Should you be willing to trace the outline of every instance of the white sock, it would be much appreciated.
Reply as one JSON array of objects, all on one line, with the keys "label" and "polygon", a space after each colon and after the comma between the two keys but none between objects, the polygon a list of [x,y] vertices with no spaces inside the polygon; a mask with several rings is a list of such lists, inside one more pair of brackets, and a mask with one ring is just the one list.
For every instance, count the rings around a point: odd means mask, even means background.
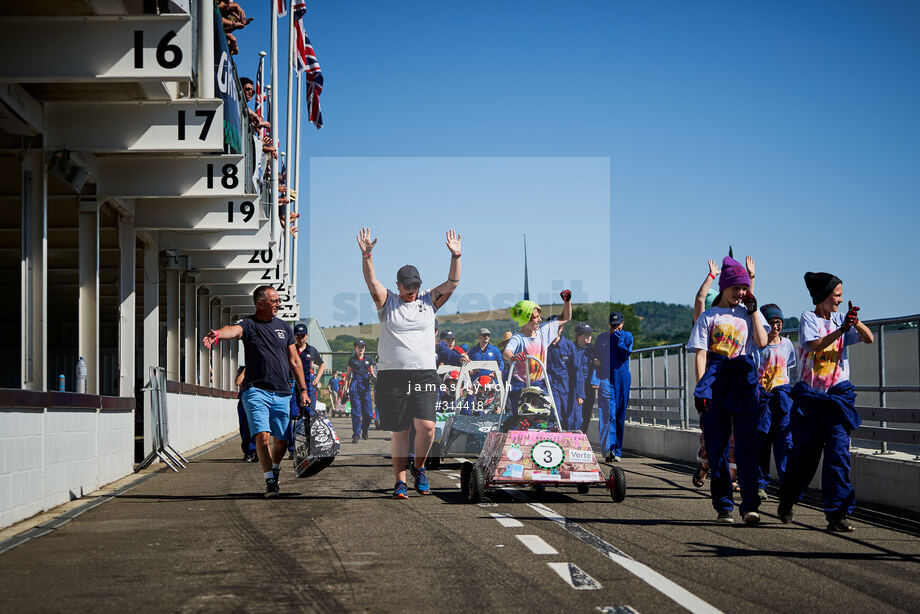
[{"label": "white sock", "polygon": [[273,471],[267,471],[269,472],[264,472],[264,476],[266,479],[270,478],[274,478],[274,474]]}]

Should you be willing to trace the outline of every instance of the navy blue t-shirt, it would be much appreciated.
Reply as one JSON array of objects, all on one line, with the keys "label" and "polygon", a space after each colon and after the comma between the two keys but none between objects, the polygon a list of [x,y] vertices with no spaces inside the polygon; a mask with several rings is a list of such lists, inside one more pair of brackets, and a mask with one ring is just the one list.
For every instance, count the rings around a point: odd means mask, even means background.
[{"label": "navy blue t-shirt", "polygon": [[362,386],[369,386],[370,378],[370,369],[373,365],[372,359],[366,355],[359,359],[357,355],[353,355],[348,362],[348,366],[351,367],[351,374],[352,382]]},{"label": "navy blue t-shirt", "polygon": [[298,351],[303,367],[308,392],[312,392],[315,387],[313,383],[314,375],[314,362],[320,365],[325,364],[317,349],[307,343],[302,351]]},{"label": "navy blue t-shirt", "polygon": [[253,387],[283,395],[290,395],[291,391],[289,385],[290,367],[288,346],[295,344],[291,327],[275,316],[269,321],[260,321],[250,314],[236,323],[243,328],[242,340],[244,345],[246,362],[246,374],[245,381],[246,387]]}]

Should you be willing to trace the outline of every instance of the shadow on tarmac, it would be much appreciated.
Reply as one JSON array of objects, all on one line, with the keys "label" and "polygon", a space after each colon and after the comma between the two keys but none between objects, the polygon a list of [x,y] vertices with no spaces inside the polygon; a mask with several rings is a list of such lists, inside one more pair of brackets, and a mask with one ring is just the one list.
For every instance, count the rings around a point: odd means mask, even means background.
[{"label": "shadow on tarmac", "polygon": [[691,551],[699,554],[686,554],[676,555],[682,558],[711,557],[775,557],[818,560],[822,559],[866,561],[895,561],[920,562],[920,557],[895,552],[858,540],[852,540],[862,545],[881,551],[877,553],[852,553],[836,551],[828,552],[781,550],[752,549],[726,545],[707,544],[696,542],[691,542],[686,545],[698,547]]}]

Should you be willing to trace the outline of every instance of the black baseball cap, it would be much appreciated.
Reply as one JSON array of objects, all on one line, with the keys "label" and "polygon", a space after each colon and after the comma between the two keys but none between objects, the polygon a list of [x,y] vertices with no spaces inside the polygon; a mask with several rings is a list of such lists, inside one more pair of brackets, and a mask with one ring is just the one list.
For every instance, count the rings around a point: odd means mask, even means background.
[{"label": "black baseball cap", "polygon": [[443,338],[455,338],[455,337],[454,333],[450,330],[444,330],[444,331],[440,333],[440,337]]},{"label": "black baseball cap", "polygon": [[586,323],[582,322],[576,325],[575,330],[575,335],[584,334],[588,334],[592,333],[592,329],[590,325]]},{"label": "black baseball cap", "polygon": [[294,326],[293,331],[294,335],[304,335],[308,334],[307,326],[302,323],[298,323]]},{"label": "black baseball cap", "polygon": [[404,286],[411,285],[421,285],[421,279],[418,271],[415,266],[407,264],[400,268],[397,273],[397,281]]},{"label": "black baseball cap", "polygon": [[624,318],[623,314],[619,312],[614,311],[609,314],[609,324],[615,326],[620,324],[624,322]]},{"label": "black baseball cap", "polygon": [[357,339],[354,343],[355,346],[366,346],[366,342],[362,339]]}]

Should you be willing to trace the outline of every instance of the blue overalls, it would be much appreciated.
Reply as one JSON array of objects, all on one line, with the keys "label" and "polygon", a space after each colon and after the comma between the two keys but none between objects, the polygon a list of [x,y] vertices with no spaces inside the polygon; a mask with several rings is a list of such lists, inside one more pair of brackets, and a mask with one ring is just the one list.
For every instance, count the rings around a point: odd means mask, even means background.
[{"label": "blue overalls", "polygon": [[[467,353],[468,357],[471,361],[496,361],[499,371],[504,371],[505,364],[500,350],[494,344],[487,344],[483,350],[477,342]],[[471,377],[475,378],[481,375],[487,375],[492,372],[482,369],[478,369],[471,373]]]},{"label": "blue overalls", "polygon": [[575,372],[575,350],[573,342],[561,337],[557,342],[551,344],[547,350],[547,367],[552,393],[563,428],[568,431],[577,429],[581,423],[579,411],[577,426],[575,424],[575,418],[572,413],[570,394],[574,384]]},{"label": "blue overalls", "polygon": [[[594,389],[591,383],[594,366],[593,362],[595,355],[593,347],[589,345],[581,347],[575,342],[574,347],[575,381],[574,387],[570,394],[571,411],[572,421],[568,430],[580,430],[587,434],[587,427],[591,417],[591,408],[588,404],[588,393],[590,389],[592,405],[594,398]],[[584,404],[578,405],[578,398],[584,399]]]},{"label": "blue overalls", "polygon": [[351,413],[353,432],[353,438],[360,437],[367,440],[369,427],[373,419],[373,408],[371,399],[370,380],[370,370],[373,365],[372,360],[366,356],[359,358],[354,354],[349,360],[348,365],[351,369],[351,379],[349,387],[349,396],[351,400]]},{"label": "blue overalls", "polygon": [[779,479],[782,484],[786,472],[787,460],[793,445],[790,415],[792,404],[792,399],[790,395],[792,388],[787,383],[776,387],[769,391],[761,388],[760,393],[761,410],[766,428],[766,432],[761,443],[759,455],[759,487],[765,489],[769,482],[770,472],[770,457],[772,449]]},{"label": "blue overalls", "polygon": [[760,387],[754,362],[750,356],[742,355],[730,358],[708,351],[706,371],[694,390],[694,397],[710,401],[708,409],[700,413],[700,420],[711,470],[711,498],[714,509],[719,513],[732,511],[734,504],[732,496],[732,481],[729,469],[729,442],[734,432],[735,445],[734,450],[742,501],[739,512],[743,515],[759,508],[760,502],[757,491],[759,486],[758,443],[763,437],[765,426],[759,400]]},{"label": "blue overalls", "polygon": [[438,365],[443,365],[460,366],[462,354],[458,351],[457,346],[450,348],[446,342],[440,341],[437,346],[436,353]]},{"label": "blue overalls", "polygon": [[844,380],[823,393],[800,381],[794,387],[791,394],[793,401],[791,415],[793,439],[793,449],[786,466],[786,474],[780,488],[780,505],[790,506],[796,502],[814,477],[823,451],[822,492],[825,515],[829,521],[839,520],[851,514],[855,506],[855,492],[849,477],[850,463],[849,444],[851,431],[861,426],[861,419],[854,407],[856,398],[855,387],[848,381]]},{"label": "blue overalls", "polygon": [[633,346],[633,334],[627,331],[601,332],[597,338],[594,351],[601,364],[597,369],[597,377],[599,381],[598,410],[600,421],[600,436],[603,454],[612,454],[618,457],[622,455],[623,433],[625,426],[625,415],[629,397],[631,382],[631,374],[629,370],[629,359]]}]

